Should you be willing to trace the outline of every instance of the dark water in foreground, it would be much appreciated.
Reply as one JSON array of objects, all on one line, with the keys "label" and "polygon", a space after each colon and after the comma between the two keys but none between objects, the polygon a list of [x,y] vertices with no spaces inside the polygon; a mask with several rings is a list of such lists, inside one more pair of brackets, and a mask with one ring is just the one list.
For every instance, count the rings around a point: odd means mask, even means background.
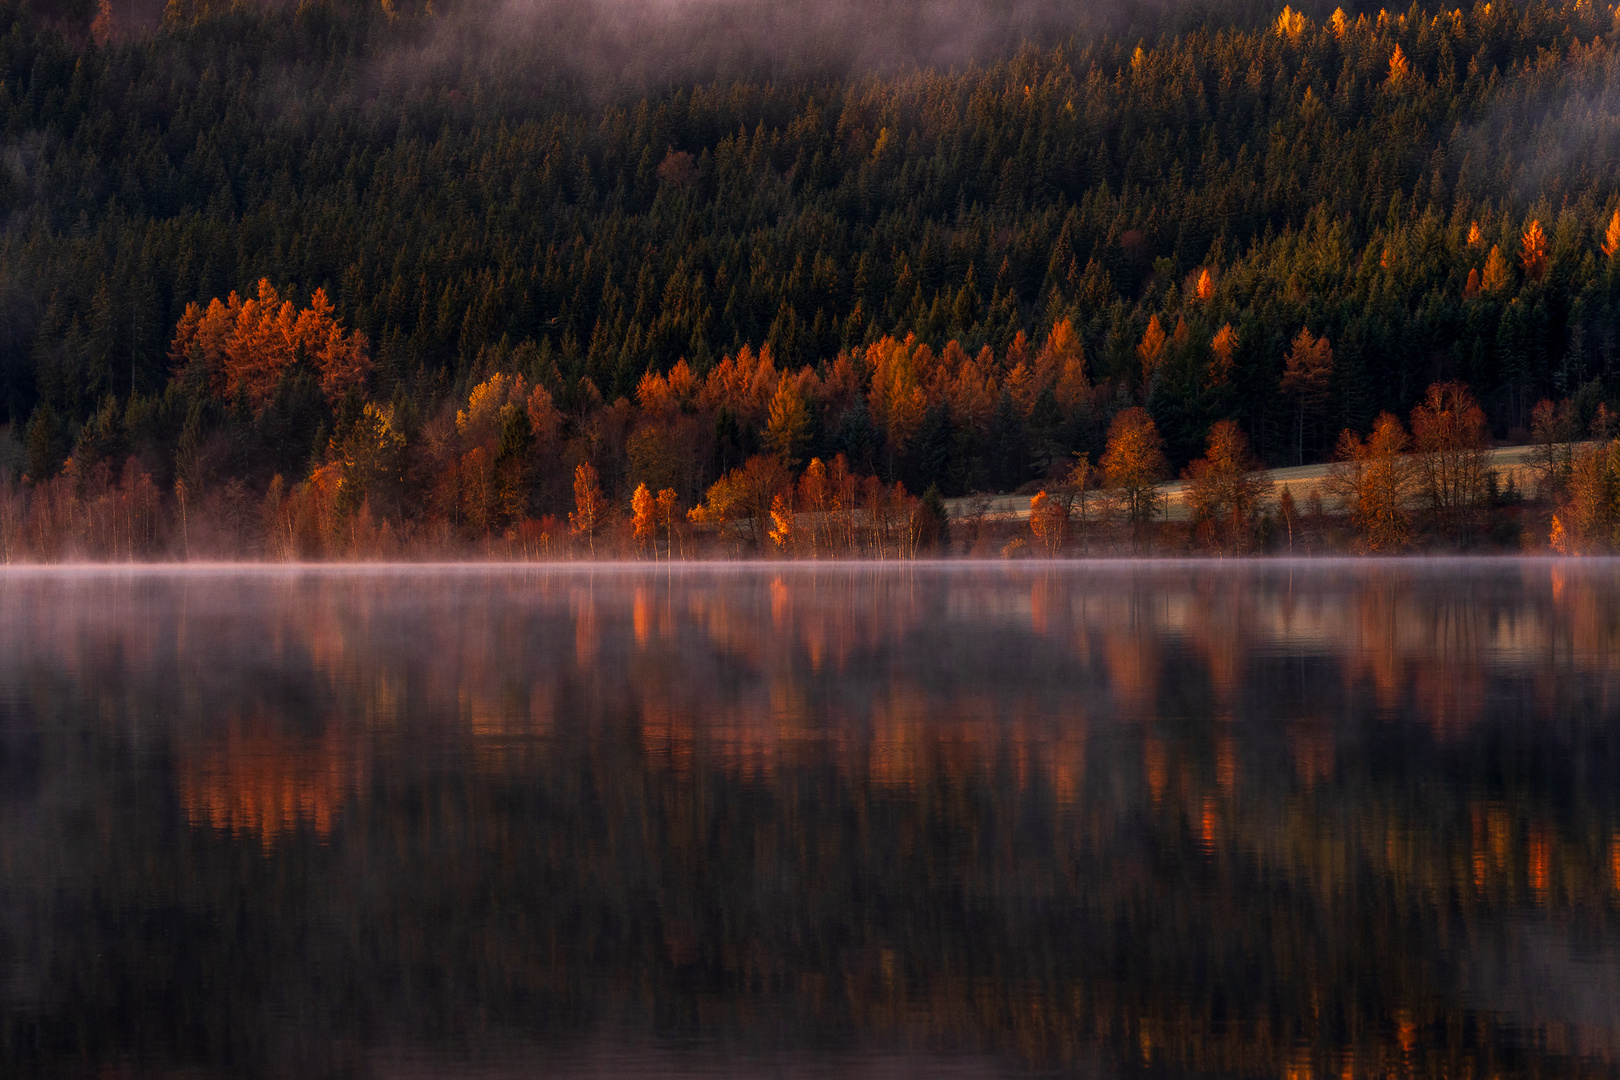
[{"label": "dark water in foreground", "polygon": [[0,575],[0,1075],[387,1076],[775,1075],[829,1077],[1206,1074],[1287,1077],[1616,1075],[1620,1060],[1620,563],[1486,563],[731,569],[665,571],[29,572]]}]

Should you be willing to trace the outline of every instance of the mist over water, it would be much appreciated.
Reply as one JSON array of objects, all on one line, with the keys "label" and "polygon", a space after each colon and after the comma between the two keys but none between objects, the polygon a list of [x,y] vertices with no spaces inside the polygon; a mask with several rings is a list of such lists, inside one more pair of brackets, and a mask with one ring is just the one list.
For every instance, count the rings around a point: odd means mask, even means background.
[{"label": "mist over water", "polygon": [[476,568],[29,570],[0,576],[0,1073],[41,1076],[192,1069],[248,1075],[1183,1075],[1614,1075],[1620,1029],[1620,563],[1507,561],[502,569]]}]

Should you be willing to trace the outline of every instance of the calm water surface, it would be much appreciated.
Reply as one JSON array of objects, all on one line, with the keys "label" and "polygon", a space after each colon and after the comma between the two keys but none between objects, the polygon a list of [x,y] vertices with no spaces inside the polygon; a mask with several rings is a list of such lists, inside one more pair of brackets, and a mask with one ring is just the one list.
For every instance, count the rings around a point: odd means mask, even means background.
[{"label": "calm water surface", "polygon": [[1047,1075],[1495,1078],[1620,1073],[1620,564],[1496,561],[661,570],[14,571],[0,576],[0,1074],[30,1076],[612,1076],[957,1077]]}]

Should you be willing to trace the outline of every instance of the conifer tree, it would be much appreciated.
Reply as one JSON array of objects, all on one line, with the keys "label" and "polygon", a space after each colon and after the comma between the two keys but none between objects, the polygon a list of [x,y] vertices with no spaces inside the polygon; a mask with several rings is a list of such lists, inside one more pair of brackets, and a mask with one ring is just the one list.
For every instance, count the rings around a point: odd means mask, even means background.
[{"label": "conifer tree", "polygon": [[1280,387],[1283,394],[1294,400],[1297,409],[1296,428],[1296,455],[1298,464],[1304,464],[1303,433],[1307,411],[1316,408],[1325,400],[1329,389],[1333,368],[1333,353],[1327,337],[1315,338],[1307,328],[1302,328],[1293,340],[1285,359],[1285,368]]}]

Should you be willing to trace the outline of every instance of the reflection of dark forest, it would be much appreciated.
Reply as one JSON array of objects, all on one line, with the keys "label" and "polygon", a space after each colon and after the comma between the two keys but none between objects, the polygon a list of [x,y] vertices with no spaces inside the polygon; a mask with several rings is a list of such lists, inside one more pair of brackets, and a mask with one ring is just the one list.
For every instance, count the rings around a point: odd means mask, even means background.
[{"label": "reflection of dark forest", "polygon": [[1610,565],[1491,564],[1463,576],[1436,564],[1364,567],[1035,570],[455,574],[45,575],[0,582],[0,1072],[50,1076],[117,1066],[367,1075],[400,1046],[443,1062],[504,1051],[542,1061],[604,1031],[687,1039],[739,1053],[879,1047],[991,1053],[1032,1066],[1304,1076],[1613,1074],[1620,1059],[1620,727],[1620,572]]}]

